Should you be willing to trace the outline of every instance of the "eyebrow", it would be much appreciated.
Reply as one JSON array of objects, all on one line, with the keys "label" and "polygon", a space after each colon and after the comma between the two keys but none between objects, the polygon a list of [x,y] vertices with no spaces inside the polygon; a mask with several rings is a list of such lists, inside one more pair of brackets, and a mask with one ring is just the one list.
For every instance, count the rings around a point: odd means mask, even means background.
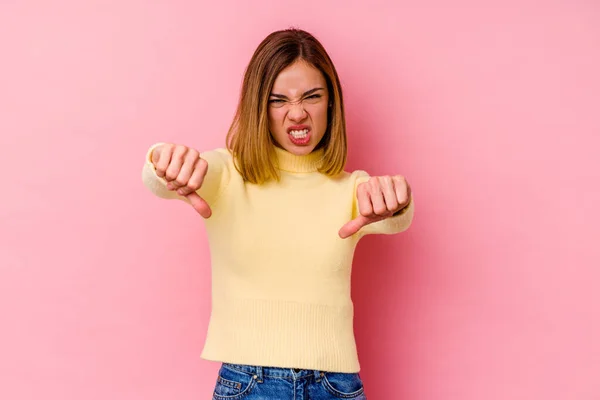
[{"label": "eyebrow", "polygon": [[[324,88],[320,87],[316,88],[314,88],[303,93],[301,97],[304,97],[313,93],[320,90],[324,90]],[[286,95],[272,93],[272,94],[269,95],[272,97],[284,99],[288,99]]]}]

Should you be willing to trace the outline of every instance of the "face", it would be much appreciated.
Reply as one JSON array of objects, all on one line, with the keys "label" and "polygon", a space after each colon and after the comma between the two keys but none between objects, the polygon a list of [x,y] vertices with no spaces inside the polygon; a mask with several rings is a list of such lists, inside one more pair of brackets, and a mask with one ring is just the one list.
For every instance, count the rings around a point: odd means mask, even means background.
[{"label": "face", "polygon": [[317,146],[325,134],[327,127],[327,119],[329,96],[325,79],[320,71],[302,60],[298,60],[280,72],[275,81],[269,99],[268,115],[269,119],[269,128],[276,145],[295,155],[305,155],[311,153]]}]

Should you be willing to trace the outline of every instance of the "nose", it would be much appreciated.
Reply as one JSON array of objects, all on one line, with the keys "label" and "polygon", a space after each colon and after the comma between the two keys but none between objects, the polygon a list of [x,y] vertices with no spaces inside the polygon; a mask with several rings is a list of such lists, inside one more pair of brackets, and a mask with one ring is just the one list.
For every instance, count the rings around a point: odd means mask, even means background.
[{"label": "nose", "polygon": [[291,105],[289,110],[288,113],[288,118],[293,121],[298,122],[299,122],[305,119],[307,115],[306,111],[304,108],[302,103],[298,104],[295,104]]}]

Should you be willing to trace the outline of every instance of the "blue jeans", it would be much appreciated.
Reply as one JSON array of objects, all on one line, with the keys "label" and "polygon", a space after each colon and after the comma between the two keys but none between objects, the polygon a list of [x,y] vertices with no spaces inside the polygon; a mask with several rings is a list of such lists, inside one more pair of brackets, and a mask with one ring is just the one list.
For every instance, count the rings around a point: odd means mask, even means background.
[{"label": "blue jeans", "polygon": [[227,363],[223,363],[219,371],[215,389],[213,395],[213,400],[267,400],[271,399],[284,400],[324,400],[345,399],[366,400],[363,383],[358,373],[339,373],[311,370],[253,366]]}]

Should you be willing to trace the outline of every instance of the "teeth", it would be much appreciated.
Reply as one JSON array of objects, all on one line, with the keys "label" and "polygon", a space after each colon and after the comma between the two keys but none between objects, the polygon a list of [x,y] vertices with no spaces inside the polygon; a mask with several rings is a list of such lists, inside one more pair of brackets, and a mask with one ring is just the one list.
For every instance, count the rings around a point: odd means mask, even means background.
[{"label": "teeth", "polygon": [[295,138],[300,138],[306,136],[308,132],[308,129],[303,129],[305,130],[294,130],[290,131],[290,135],[291,135]]}]

